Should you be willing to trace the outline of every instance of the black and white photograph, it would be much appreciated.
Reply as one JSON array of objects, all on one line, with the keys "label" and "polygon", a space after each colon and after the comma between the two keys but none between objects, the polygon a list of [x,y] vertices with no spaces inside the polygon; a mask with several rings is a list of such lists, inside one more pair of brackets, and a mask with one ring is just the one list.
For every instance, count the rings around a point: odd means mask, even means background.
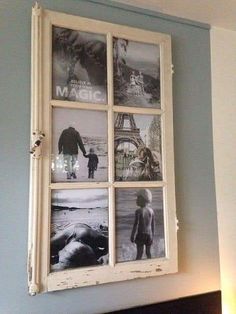
[{"label": "black and white photograph", "polygon": [[163,193],[162,188],[150,188],[146,189],[142,188],[121,188],[116,190],[116,254],[117,262],[122,262],[146,259],[165,257],[165,236],[164,223],[163,200]]},{"label": "black and white photograph", "polygon": [[115,181],[158,181],[162,180],[162,162],[161,139],[161,117],[158,115],[148,115],[125,113],[120,112],[115,114],[114,135],[115,170]]},{"label": "black and white photograph", "polygon": [[51,271],[56,271],[71,268],[90,266],[94,266],[107,265],[109,260],[108,255],[108,193],[106,189],[81,189],[79,190],[53,190],[51,201]]},{"label": "black and white photograph", "polygon": [[53,99],[61,100],[76,101],[90,103],[107,104],[107,59],[106,36],[98,34],[79,31],[54,26],[52,36],[53,40],[52,47],[53,67],[52,72],[53,78],[52,83],[52,93]]},{"label": "black and white photograph", "polygon": [[52,177],[52,182],[69,182],[78,181],[82,182],[107,181],[108,172],[107,149],[107,113],[102,111],[87,110],[79,109],[53,108],[52,121],[53,119],[51,169]]},{"label": "black and white photograph", "polygon": [[160,104],[160,49],[159,45],[144,43],[118,38],[113,38],[113,56],[114,78],[114,97],[116,105],[159,109],[161,105]]}]

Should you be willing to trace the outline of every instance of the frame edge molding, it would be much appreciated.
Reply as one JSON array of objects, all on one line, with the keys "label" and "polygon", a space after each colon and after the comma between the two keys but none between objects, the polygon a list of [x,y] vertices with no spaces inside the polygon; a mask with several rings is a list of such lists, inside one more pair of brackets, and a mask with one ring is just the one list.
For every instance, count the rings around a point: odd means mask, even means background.
[{"label": "frame edge molding", "polygon": [[[29,205],[29,226],[28,249],[28,261],[27,265],[28,279],[28,286],[29,294],[33,296],[39,293],[39,242],[40,232],[39,234],[40,215],[39,211],[40,205],[40,199],[39,192],[41,179],[40,175],[41,163],[40,157],[41,147],[37,146],[33,155],[31,155],[30,162],[30,182]],[[40,69],[42,64],[42,18],[43,10],[37,1],[32,8],[31,46],[31,143],[36,143],[35,139],[41,134],[43,134],[40,130],[42,123],[41,119],[42,102],[41,104],[42,94],[41,71]]]}]

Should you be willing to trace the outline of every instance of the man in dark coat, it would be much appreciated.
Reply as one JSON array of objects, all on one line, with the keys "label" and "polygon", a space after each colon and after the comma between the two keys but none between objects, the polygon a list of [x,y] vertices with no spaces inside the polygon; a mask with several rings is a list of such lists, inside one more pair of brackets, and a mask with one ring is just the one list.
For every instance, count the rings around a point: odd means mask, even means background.
[{"label": "man in dark coat", "polygon": [[74,127],[69,126],[68,128],[63,130],[61,134],[59,139],[58,146],[59,154],[63,153],[64,160],[65,166],[67,173],[67,179],[71,179],[72,178],[76,179],[75,166],[78,156],[78,145],[84,156],[86,155],[86,150],[85,150],[83,142],[79,133]]}]

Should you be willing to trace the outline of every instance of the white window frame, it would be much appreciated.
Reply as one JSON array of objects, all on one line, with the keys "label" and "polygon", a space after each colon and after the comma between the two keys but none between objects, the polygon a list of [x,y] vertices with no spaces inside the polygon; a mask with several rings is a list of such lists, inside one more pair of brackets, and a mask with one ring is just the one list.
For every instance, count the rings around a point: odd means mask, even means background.
[{"label": "white window frame", "polygon": [[[32,11],[32,67],[31,102],[32,106],[31,121],[31,130],[33,151],[30,168],[29,233],[28,250],[28,276],[29,292],[32,296],[38,293],[126,280],[156,276],[177,272],[177,227],[175,193],[174,169],[173,131],[171,38],[169,35],[115,24],[44,10],[36,4]],[[51,208],[51,189],[74,189],[78,188],[107,188],[109,192],[109,265],[98,267],[90,267],[73,269],[50,273],[50,230]],[[100,110],[108,113],[108,181],[96,183],[91,182],[87,183],[51,183],[51,172],[50,150],[52,138],[51,129],[52,107],[88,109]],[[107,76],[108,104],[106,105],[54,100],[51,99],[52,77],[52,59],[51,55],[52,31],[52,25],[88,32],[105,34],[107,39]],[[165,258],[152,259],[139,261],[115,263],[115,189],[119,187],[125,188],[134,187],[162,187],[164,196],[165,245],[166,253]],[[114,147],[113,112],[120,112],[161,115],[162,123],[162,140],[163,180],[153,182],[114,182]],[[113,95],[113,49],[112,40],[113,36],[141,42],[156,44],[160,45],[161,65],[161,109],[140,108],[119,106],[114,106]],[[39,145],[34,144],[38,140],[40,141]]]}]

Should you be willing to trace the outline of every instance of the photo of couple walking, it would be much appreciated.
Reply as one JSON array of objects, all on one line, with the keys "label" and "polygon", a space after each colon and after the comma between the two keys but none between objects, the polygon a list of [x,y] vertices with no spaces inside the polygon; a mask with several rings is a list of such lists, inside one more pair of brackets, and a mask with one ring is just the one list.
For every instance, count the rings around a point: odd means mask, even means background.
[{"label": "photo of couple walking", "polygon": [[[106,113],[94,111],[69,109],[55,108],[53,112],[54,125],[53,134],[52,169],[52,181],[55,182],[82,181],[89,181],[93,180],[100,181],[106,181],[107,177],[107,146]],[[94,119],[100,122],[98,126],[93,123]],[[92,122],[89,125],[86,121]]]},{"label": "photo of couple walking", "polygon": [[87,154],[82,140],[79,132],[73,127],[69,126],[68,128],[63,130],[60,136],[58,144],[58,153],[63,155],[64,162],[67,175],[67,179],[77,179],[76,170],[76,161],[77,163],[79,149],[80,149],[84,157],[88,159],[88,178],[94,178],[94,173],[97,169],[98,163],[99,162],[98,157],[94,152],[94,148],[89,148],[89,154]]}]

